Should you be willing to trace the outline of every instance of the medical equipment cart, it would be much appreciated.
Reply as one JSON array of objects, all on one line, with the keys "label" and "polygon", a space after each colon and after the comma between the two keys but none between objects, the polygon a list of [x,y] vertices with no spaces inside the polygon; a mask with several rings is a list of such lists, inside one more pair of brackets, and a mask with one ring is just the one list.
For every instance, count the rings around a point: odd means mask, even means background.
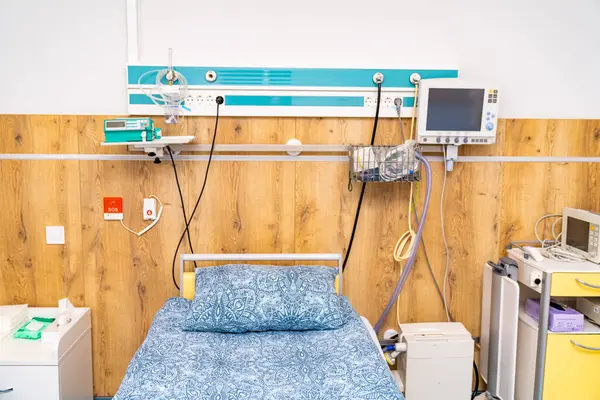
[{"label": "medical equipment cart", "polygon": [[[93,398],[91,335],[91,313],[89,308],[75,308],[70,315],[70,322],[58,326],[57,321],[46,328],[42,333],[42,338],[37,340],[15,339],[11,335],[0,341],[0,400],[23,400],[36,399],[59,400],[84,400]],[[28,317],[37,317],[58,318],[58,308],[28,308]]]},{"label": "medical equipment cart", "polygon": [[[548,259],[538,262],[531,257],[525,257],[521,249],[514,248],[507,250],[507,255],[518,263],[518,281],[521,285],[517,347],[516,380],[515,400],[531,399],[540,400],[574,399],[587,400],[600,399],[600,386],[597,380],[597,373],[600,369],[600,327],[586,320],[583,331],[579,332],[553,332],[548,329],[550,299],[573,304],[578,297],[600,297],[600,265],[589,262],[564,262]],[[525,313],[523,302],[532,297],[540,299],[539,323]]]}]

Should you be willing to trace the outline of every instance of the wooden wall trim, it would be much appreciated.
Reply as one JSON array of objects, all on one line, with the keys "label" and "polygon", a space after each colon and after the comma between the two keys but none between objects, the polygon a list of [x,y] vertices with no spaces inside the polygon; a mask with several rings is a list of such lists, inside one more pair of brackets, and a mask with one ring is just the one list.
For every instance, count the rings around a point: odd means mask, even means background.
[{"label": "wooden wall trim", "polygon": [[[28,303],[33,306],[55,306],[58,299],[67,296],[76,304],[92,307],[95,395],[114,395],[132,356],[145,337],[155,313],[168,297],[179,294],[171,282],[171,262],[177,240],[183,229],[180,204],[170,163],[155,164],[127,159],[85,160],[25,160],[1,159],[0,164],[0,226],[0,304]],[[223,159],[212,166],[205,194],[191,228],[195,251],[205,253],[286,253],[346,252],[360,190],[347,191],[348,170],[345,162],[240,162]],[[600,211],[600,171],[598,163],[572,162],[554,158],[538,162],[459,162],[448,176],[445,205],[446,227],[450,248],[449,303],[454,316],[474,335],[478,335],[480,320],[481,271],[486,260],[499,258],[509,239],[529,239],[537,217],[570,206]],[[393,246],[406,227],[408,186],[400,184],[368,184],[354,245],[344,277],[344,291],[358,312],[374,323],[389,299],[400,269],[392,258]],[[101,147],[103,124],[102,116],[68,116],[2,115],[0,119],[0,153],[17,154],[124,156],[124,149]],[[474,146],[461,149],[463,156],[558,157],[600,157],[600,120],[502,120],[496,145]],[[284,143],[294,136],[306,144],[368,143],[373,125],[371,119],[301,118],[222,118],[217,143],[253,144]],[[401,321],[445,321],[445,314],[421,252],[399,300]],[[126,222],[134,228],[143,225],[140,214],[143,196],[155,193],[166,206],[159,225],[140,238],[130,234],[117,223],[103,221],[102,196],[123,196]],[[439,221],[442,162],[433,162],[433,194],[424,237],[436,280],[442,284],[445,261]],[[206,161],[177,160],[186,207],[191,208],[201,187]],[[211,141],[213,118],[187,118],[178,127],[157,122],[166,134],[193,134],[201,144]],[[399,143],[398,120],[381,120],[376,144]],[[65,225],[65,246],[45,246],[45,225]],[[390,314],[385,326],[396,326],[395,312]],[[185,243],[181,252],[190,252]]]}]

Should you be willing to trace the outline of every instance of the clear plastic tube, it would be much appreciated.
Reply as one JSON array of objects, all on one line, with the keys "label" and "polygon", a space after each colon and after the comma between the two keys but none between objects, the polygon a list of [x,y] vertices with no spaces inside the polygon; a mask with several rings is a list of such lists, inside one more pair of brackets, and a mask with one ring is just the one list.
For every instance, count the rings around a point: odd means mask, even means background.
[{"label": "clear plastic tube", "polygon": [[426,191],[423,211],[420,222],[418,226],[414,242],[416,243],[410,256],[406,264],[392,296],[386,307],[375,326],[375,331],[378,332],[381,328],[388,314],[396,302],[413,267],[426,220],[432,188],[432,176],[431,167],[427,159],[418,152],[416,154],[417,159],[423,164],[426,174]]}]

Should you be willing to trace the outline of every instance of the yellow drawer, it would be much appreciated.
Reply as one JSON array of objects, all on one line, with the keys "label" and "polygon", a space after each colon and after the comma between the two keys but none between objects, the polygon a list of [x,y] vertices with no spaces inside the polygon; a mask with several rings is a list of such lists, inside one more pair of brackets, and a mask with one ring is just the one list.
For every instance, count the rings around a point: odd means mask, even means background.
[{"label": "yellow drawer", "polygon": [[600,297],[600,273],[552,273],[551,294],[553,296],[593,297]]},{"label": "yellow drawer", "polygon": [[598,379],[598,371],[600,371],[600,334],[589,335],[581,334],[577,335],[549,334],[547,340],[546,362],[543,391],[543,400],[595,400],[600,399],[600,383]]}]

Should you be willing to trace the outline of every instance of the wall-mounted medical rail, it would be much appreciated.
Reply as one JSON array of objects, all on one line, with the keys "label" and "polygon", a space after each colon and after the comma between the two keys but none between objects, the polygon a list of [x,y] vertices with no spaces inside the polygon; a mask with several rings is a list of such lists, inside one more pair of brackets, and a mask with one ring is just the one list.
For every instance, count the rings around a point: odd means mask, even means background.
[{"label": "wall-mounted medical rail", "polygon": [[[282,144],[215,144],[214,153],[223,152],[247,152],[251,153],[270,152],[292,152],[325,153],[347,153],[351,149],[352,145],[324,144],[302,144],[298,145]],[[191,145],[187,144],[185,145],[171,145],[171,150],[179,152],[209,152],[212,145],[206,144]],[[442,153],[442,146],[422,146],[422,152],[429,153]],[[136,144],[131,144],[128,146],[130,151],[144,151],[143,146]]]},{"label": "wall-mounted medical rail", "polygon": [[[8,160],[25,161],[30,160],[47,161],[153,161],[153,158],[143,155],[117,154],[50,154],[28,153],[5,153],[0,155],[0,160]],[[600,157],[540,156],[459,156],[455,162],[480,163],[595,163],[600,163]],[[349,157],[345,155],[308,155],[304,156],[276,155],[213,155],[213,161],[240,162],[349,162]],[[208,155],[179,155],[174,158],[183,161],[208,161]],[[443,156],[426,156],[430,162],[444,162]],[[162,158],[167,161],[168,156]]]},{"label": "wall-mounted medical rail", "polygon": [[[183,282],[183,277],[185,262],[202,261],[215,261],[219,262],[226,261],[332,261],[337,262],[338,274],[338,279],[339,293],[342,294],[342,255],[339,253],[255,253],[233,254],[226,254],[213,253],[209,254],[182,254],[180,257],[180,282]],[[183,285],[180,285],[180,293],[183,297]]]}]

